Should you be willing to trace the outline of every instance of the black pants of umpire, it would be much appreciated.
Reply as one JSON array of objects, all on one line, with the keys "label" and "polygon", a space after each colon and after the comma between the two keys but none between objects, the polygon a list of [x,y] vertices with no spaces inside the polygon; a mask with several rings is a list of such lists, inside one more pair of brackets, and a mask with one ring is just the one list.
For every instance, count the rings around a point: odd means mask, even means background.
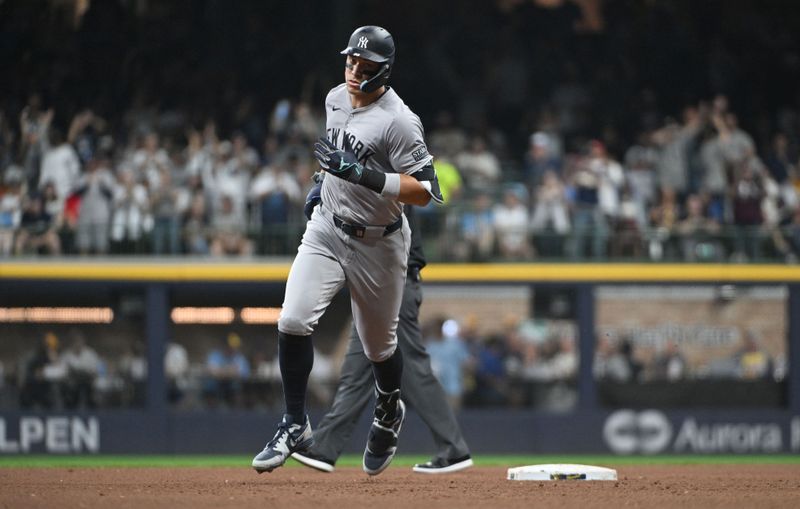
[{"label": "black pants of umpire", "polygon": [[[432,372],[430,358],[425,349],[418,319],[419,309],[422,299],[422,289],[418,278],[410,274],[405,286],[398,325],[398,346],[402,352],[404,365],[402,379],[401,398],[414,409],[431,431],[436,447],[436,458],[448,459],[459,458],[470,454],[453,411],[447,401],[444,391]],[[374,380],[370,361],[366,357],[354,327],[341,372],[340,381],[330,410],[314,429],[315,444],[313,449],[318,454],[333,461],[337,460],[346,445],[361,414],[374,397]]]}]

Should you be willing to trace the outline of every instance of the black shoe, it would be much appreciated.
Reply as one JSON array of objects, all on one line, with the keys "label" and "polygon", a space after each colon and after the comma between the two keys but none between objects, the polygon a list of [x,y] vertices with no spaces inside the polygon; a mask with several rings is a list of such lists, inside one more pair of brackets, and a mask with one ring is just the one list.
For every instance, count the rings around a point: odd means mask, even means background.
[{"label": "black shoe", "polygon": [[364,452],[362,467],[365,472],[370,475],[378,475],[389,466],[396,453],[399,433],[405,416],[405,406],[402,400],[397,399],[397,404],[396,417],[390,422],[385,422],[376,417],[373,421],[369,434],[367,445]]},{"label": "black shoe", "polygon": [[310,450],[300,452],[295,452],[292,454],[292,458],[304,465],[325,472],[333,472],[334,470],[335,461],[331,460],[313,452]]},{"label": "black shoe", "polygon": [[413,467],[413,471],[418,473],[439,474],[456,472],[473,466],[473,462],[470,456],[468,455],[459,458],[447,460],[440,458],[436,458],[423,464],[417,464]]}]

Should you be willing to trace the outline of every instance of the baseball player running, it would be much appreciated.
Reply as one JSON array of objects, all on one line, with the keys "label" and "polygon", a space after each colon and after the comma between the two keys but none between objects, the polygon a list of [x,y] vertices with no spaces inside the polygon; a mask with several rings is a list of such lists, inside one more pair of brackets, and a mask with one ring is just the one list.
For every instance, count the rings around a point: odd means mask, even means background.
[{"label": "baseball player running", "polygon": [[327,138],[319,138],[314,151],[322,169],[334,178],[325,178],[321,190],[322,204],[314,209],[288,276],[283,306],[278,322],[279,356],[286,410],[274,436],[251,463],[259,474],[280,467],[292,453],[308,451],[313,443],[313,433],[305,408],[307,380],[313,364],[312,332],[336,293],[346,284],[350,292],[354,324],[374,374],[376,398],[374,417],[363,456],[363,470],[372,476],[381,473],[393,460],[405,411],[400,392],[403,363],[396,336],[398,317],[406,276],[411,232],[402,212],[403,203],[424,206],[432,199],[442,203],[435,172],[425,144],[421,121],[386,84],[394,65],[395,47],[392,37],[383,27],[367,26],[355,30],[342,54],[346,55],[345,82],[332,89],[325,98]]},{"label": "baseball player running", "polygon": [[[399,322],[397,331],[398,345],[404,360],[402,383],[404,400],[412,405],[428,427],[433,437],[437,453],[430,461],[412,467],[415,472],[436,474],[455,472],[469,467],[473,464],[469,451],[454,414],[447,402],[443,389],[433,374],[429,356],[425,349],[419,324],[419,307],[422,301],[420,272],[426,263],[421,241],[421,236],[414,219],[412,207],[406,205],[405,212],[412,234],[407,276],[399,316]],[[331,408],[314,431],[314,446],[308,450],[295,452],[292,457],[303,464],[325,472],[333,472],[336,461],[347,443],[360,415],[369,402],[371,394],[369,381],[371,377],[370,362],[365,356],[358,334],[353,330],[347,354],[344,361],[339,385]],[[306,199],[306,215],[310,217],[312,208],[321,201],[318,192],[322,184],[316,184]]]}]

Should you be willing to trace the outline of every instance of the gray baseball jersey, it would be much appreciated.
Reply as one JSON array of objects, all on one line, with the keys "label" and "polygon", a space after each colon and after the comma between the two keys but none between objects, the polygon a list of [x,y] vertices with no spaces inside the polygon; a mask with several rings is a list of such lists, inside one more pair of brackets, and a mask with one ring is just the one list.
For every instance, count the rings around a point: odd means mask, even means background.
[{"label": "gray baseball jersey", "polygon": [[[342,84],[329,92],[325,102],[327,117],[326,132],[328,139],[338,147],[343,149],[345,135],[349,138],[350,145],[363,166],[387,173],[398,173],[413,174],[431,162],[432,158],[426,147],[423,130],[419,117],[411,111],[393,89],[389,88],[377,101],[365,107],[353,109],[346,87]],[[330,211],[339,216],[360,224],[373,225],[388,225],[397,219],[402,211],[402,203],[384,197],[365,187],[352,184],[342,179],[326,178],[322,190],[322,201]]]},{"label": "gray baseball jersey", "polygon": [[[322,187],[322,204],[314,209],[288,277],[285,298],[278,324],[279,330],[287,334],[306,336],[311,334],[336,293],[346,284],[350,292],[354,323],[368,358],[378,363],[392,356],[397,344],[396,333],[399,312],[407,270],[410,230],[402,212],[402,204],[364,187],[335,177],[326,177]],[[403,102],[393,89],[389,88],[378,100],[363,108],[353,108],[346,88],[344,83],[330,91],[326,99],[327,124],[326,129],[328,139],[342,149],[346,136],[361,165],[383,172],[414,174],[432,161],[427,149],[420,120]],[[360,234],[356,236],[347,233],[341,228],[342,223],[359,225]],[[396,223],[399,219],[403,222],[399,230],[385,228]]]}]

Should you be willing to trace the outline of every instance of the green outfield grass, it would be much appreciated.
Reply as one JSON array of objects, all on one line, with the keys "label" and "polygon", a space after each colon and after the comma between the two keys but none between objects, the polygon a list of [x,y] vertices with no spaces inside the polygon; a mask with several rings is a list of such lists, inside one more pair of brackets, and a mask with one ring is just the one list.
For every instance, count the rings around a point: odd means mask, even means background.
[{"label": "green outfield grass", "polygon": [[[800,455],[675,455],[641,456],[585,455],[478,455],[474,457],[476,466],[508,467],[537,464],[556,463],[573,463],[599,465],[691,465],[714,464],[789,464],[800,465]],[[138,467],[238,467],[249,468],[251,457],[234,455],[65,455],[17,455],[13,456],[0,456],[0,468],[41,467],[83,467],[98,468],[111,467],[115,468]],[[400,455],[393,461],[394,466],[409,466],[429,460],[426,456]],[[361,466],[361,455],[346,455],[339,459],[337,466]],[[286,467],[300,467],[296,461],[288,461]]]}]

